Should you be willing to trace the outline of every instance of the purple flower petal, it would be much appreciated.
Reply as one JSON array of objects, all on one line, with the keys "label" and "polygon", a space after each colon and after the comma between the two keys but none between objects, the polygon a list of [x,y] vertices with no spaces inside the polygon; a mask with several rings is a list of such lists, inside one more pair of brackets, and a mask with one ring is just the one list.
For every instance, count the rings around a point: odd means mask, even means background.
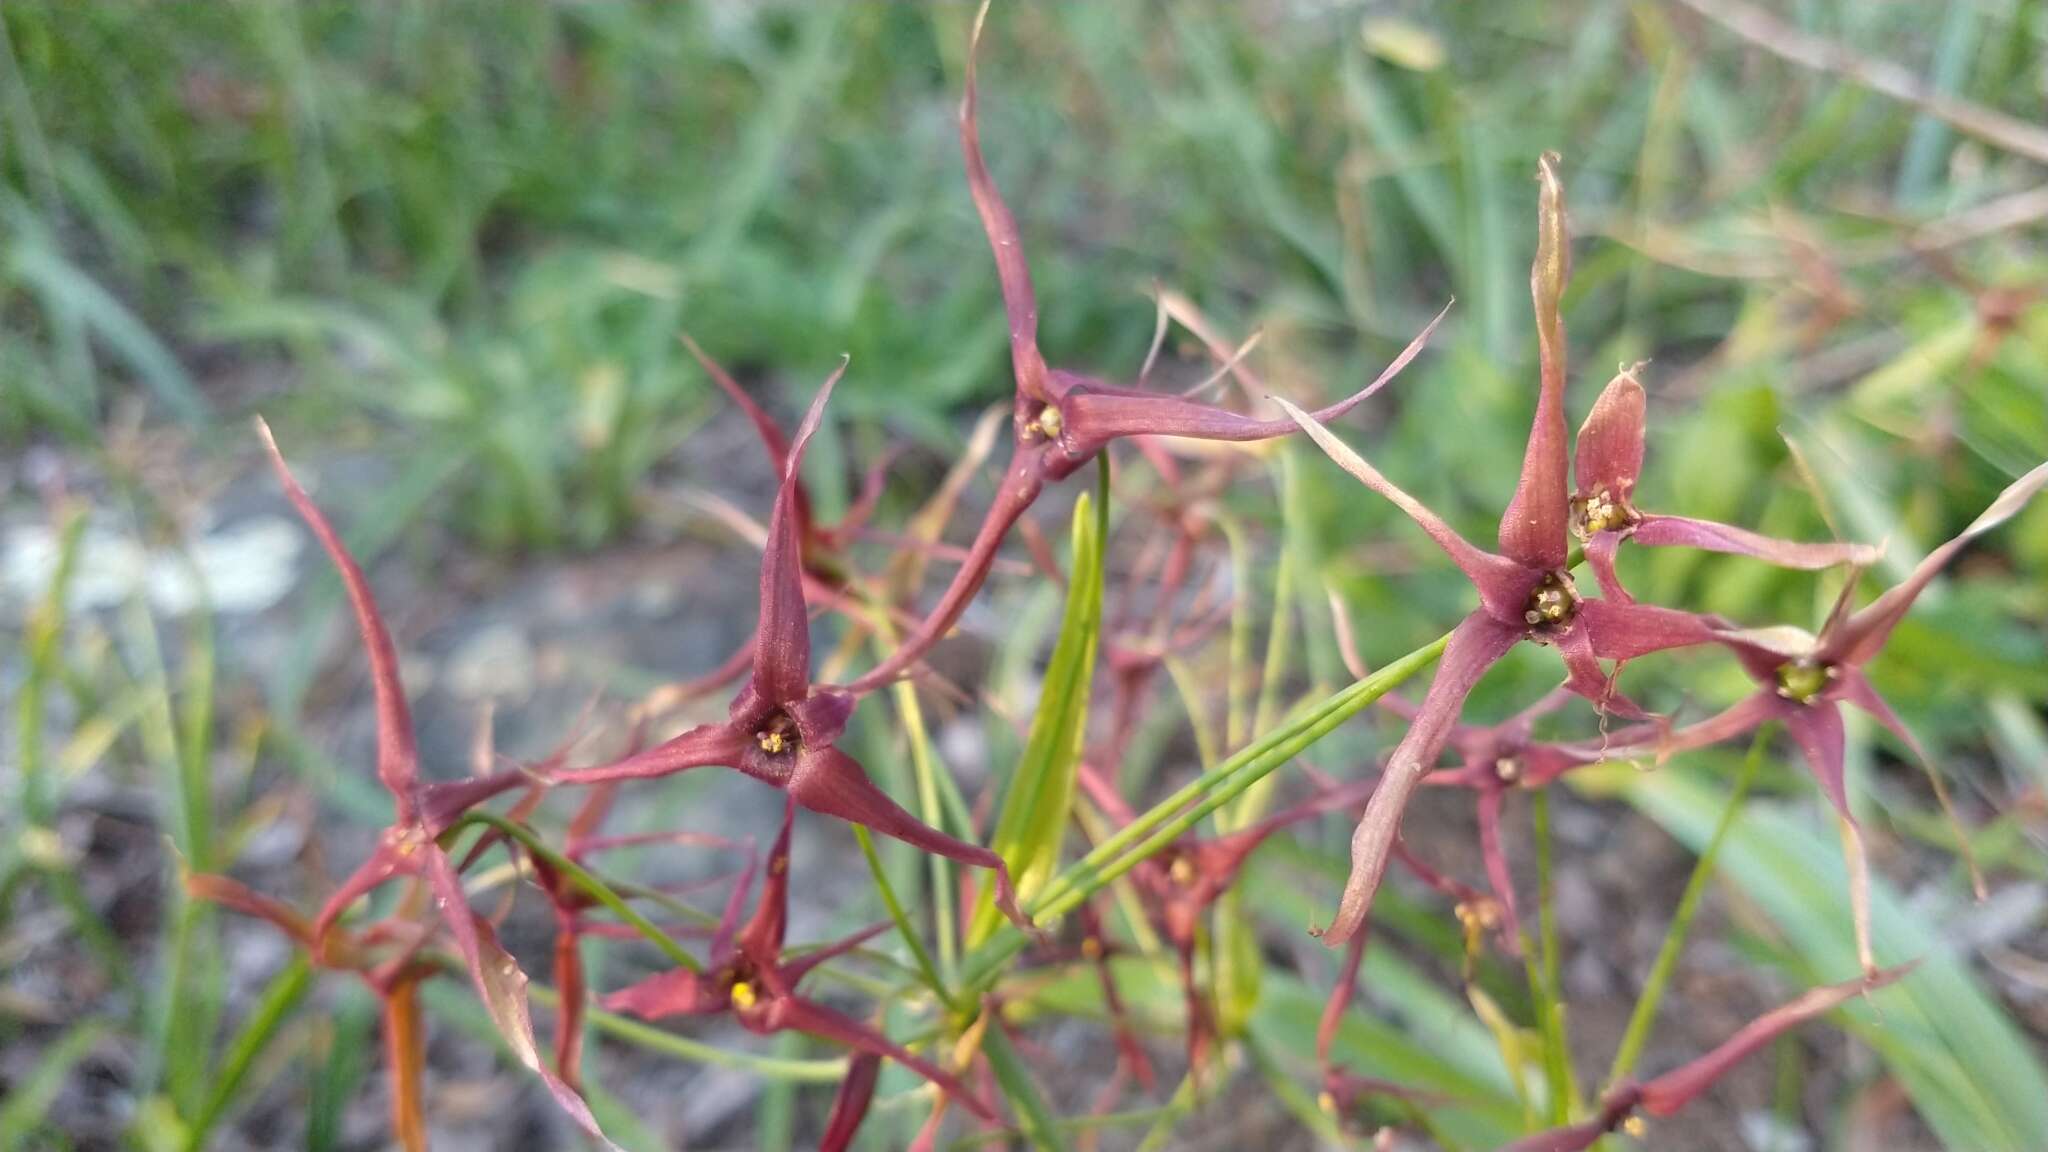
[{"label": "purple flower petal", "polygon": [[1671,1072],[1641,1084],[1640,1107],[1652,1116],[1667,1117],[1676,1113],[1730,1069],[1786,1032],[1853,999],[1892,983],[1912,969],[1910,965],[1884,970],[1873,970],[1861,979],[1814,989],[1752,1021],[1712,1051]]},{"label": "purple flower petal", "polygon": [[892,1041],[872,1027],[800,996],[777,996],[769,999],[757,1014],[741,1013],[742,1022],[755,1030],[770,1032],[795,1030],[854,1050],[886,1057],[918,1073],[986,1121],[994,1122],[999,1118],[993,1109],[956,1077]]},{"label": "purple flower petal", "polygon": [[1974,894],[1980,902],[1989,898],[1988,889],[1969,837],[1962,826],[1945,782],[1933,762],[1911,730],[1878,693],[1861,670],[1853,668],[1838,669],[1837,696],[1855,705],[1873,717],[1907,747],[1924,772],[1955,837],[1958,850],[1969,874]]},{"label": "purple flower petal", "polygon": [[995,871],[997,882],[997,906],[1012,922],[1029,929],[1030,922],[1015,905],[1015,894],[1005,862],[994,852],[958,839],[925,825],[872,783],[863,767],[845,752],[831,747],[806,747],[799,753],[794,771],[786,786],[791,796],[804,808],[869,828],[872,832],[898,839],[922,850],[970,865]]},{"label": "purple flower petal", "polygon": [[1398,833],[1401,817],[1418,781],[1432,768],[1469,693],[1484,673],[1523,637],[1521,629],[1504,625],[1482,611],[1466,616],[1452,634],[1416,720],[1394,750],[1352,839],[1352,867],[1335,920],[1321,935],[1330,947],[1343,943],[1363,926]]},{"label": "purple flower petal", "polygon": [[799,472],[805,447],[821,421],[824,405],[846,368],[844,361],[824,382],[812,403],[787,456],[768,529],[768,538],[760,572],[760,614],[754,657],[753,692],[780,706],[801,700],[809,693],[811,652],[808,609],[803,590],[803,557],[796,502],[800,488]]},{"label": "purple flower petal", "polygon": [[[1071,453],[1088,457],[1117,438],[1152,435],[1222,441],[1252,441],[1268,439],[1294,432],[1297,424],[1288,419],[1257,419],[1221,408],[1165,394],[1083,386],[1067,394],[1060,404],[1066,429],[1062,438]],[[1371,383],[1344,399],[1311,414],[1319,423],[1337,419],[1383,387],[1412,361],[1447,314],[1448,308],[1438,314]]]},{"label": "purple flower petal", "polygon": [[631,754],[608,764],[554,773],[550,778],[554,784],[579,785],[623,780],[659,778],[693,768],[712,766],[738,767],[755,746],[752,733],[737,729],[728,724],[709,724],[695,727],[655,747]]},{"label": "purple flower petal", "polygon": [[1314,418],[1285,399],[1274,398],[1336,464],[1401,509],[1443,549],[1477,589],[1489,615],[1497,621],[1521,629],[1530,594],[1543,577],[1543,573],[1525,567],[1508,558],[1485,551],[1470,543],[1427,507],[1393,483]]},{"label": "purple flower petal", "polygon": [[1953,539],[1934,550],[1914,568],[1907,578],[1837,626],[1822,630],[1821,658],[1860,665],[1875,657],[1893,629],[1932,579],[1971,541],[2014,516],[2048,484],[2048,463],[2043,463],[2008,486],[1983,513]]},{"label": "purple flower petal", "polygon": [[418,779],[418,758],[414,727],[400,677],[396,650],[365,576],[323,513],[304,491],[288,468],[267,424],[259,416],[255,426],[287,497],[330,557],[341,578],[369,661],[377,725],[377,775],[394,799],[399,823],[410,823],[416,818],[413,793]]},{"label": "purple flower petal", "polygon": [[1785,569],[1816,570],[1847,564],[1866,566],[1880,558],[1880,549],[1860,544],[1787,541],[1716,522],[1654,514],[1643,515],[1630,539],[1645,546],[1677,546],[1758,558]]},{"label": "purple flower petal", "polygon": [[996,262],[1009,331],[1018,396],[1042,402],[1052,399],[1046,384],[1047,368],[1036,342],[1038,314],[1035,291],[1018,226],[987,167],[981,147],[977,111],[977,50],[988,8],[985,4],[977,15],[970,40],[965,71],[964,91],[959,113],[959,136],[971,194]]},{"label": "purple flower petal", "polygon": [[1868,861],[1859,825],[1849,807],[1844,778],[1844,730],[1840,710],[1832,701],[1820,700],[1806,705],[1787,708],[1783,714],[1787,727],[1842,822],[1844,851],[1858,958],[1866,974],[1877,972],[1872,943]]},{"label": "purple flower petal", "polygon": [[1605,492],[1612,501],[1625,502],[1632,497],[1643,463],[1646,416],[1645,392],[1631,370],[1624,370],[1613,378],[1595,402],[1577,435],[1573,472],[1577,491],[1583,497]]},{"label": "purple flower petal", "polygon": [[1530,276],[1539,342],[1540,389],[1520,479],[1499,526],[1500,553],[1524,566],[1548,571],[1564,568],[1568,550],[1569,506],[1567,476],[1567,428],[1563,405],[1566,376],[1566,340],[1560,314],[1561,299],[1570,275],[1570,241],[1561,180],[1557,171],[1558,155],[1546,152],[1539,161],[1538,245]]}]

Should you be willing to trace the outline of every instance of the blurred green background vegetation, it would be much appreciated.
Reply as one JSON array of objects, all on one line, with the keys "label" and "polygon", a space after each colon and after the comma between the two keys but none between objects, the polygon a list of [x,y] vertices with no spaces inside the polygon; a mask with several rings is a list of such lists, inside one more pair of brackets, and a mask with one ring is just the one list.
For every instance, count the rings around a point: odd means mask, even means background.
[{"label": "blurred green background vegetation", "polygon": [[[958,449],[974,410],[1009,393],[1005,332],[992,267],[959,170],[955,122],[969,5],[456,3],[160,5],[9,0],[0,20],[0,449],[78,459],[146,507],[166,500],[132,471],[136,436],[171,442],[192,460],[249,459],[246,415],[259,410],[311,455],[362,449],[390,463],[376,487],[327,496],[354,537],[389,545],[424,517],[493,557],[599,552],[646,531],[641,494],[723,404],[675,341],[679,330],[791,407],[846,352],[852,365],[814,468],[829,481],[906,441],[929,463]],[[1887,580],[1967,523],[1999,487],[2048,455],[2048,155],[2025,155],[1850,81],[1773,57],[1687,5],[1603,0],[1558,5],[999,4],[984,49],[983,137],[1031,251],[1050,359],[1127,380],[1146,355],[1158,284],[1188,295],[1229,334],[1264,334],[1251,362],[1291,396],[1336,397],[1368,379],[1451,296],[1457,307],[1423,359],[1348,424],[1386,472],[1476,535],[1513,482],[1535,377],[1527,291],[1535,155],[1562,151],[1578,240],[1569,309],[1574,423],[1616,363],[1647,358],[1653,429],[1644,504],[1788,534],[1888,541]],[[1938,754],[2000,869],[2038,881],[2048,754],[2048,506],[2037,506],[1971,557],[1899,632],[1877,680]],[[1944,4],[1798,3],[1776,18],[1868,57],[1895,61],[1937,93],[2035,125],[2048,116],[2041,4],[2030,0]],[[1467,605],[1411,531],[1318,461],[1300,479],[1322,570],[1349,598],[1375,660],[1430,638]],[[1836,585],[1733,560],[1630,555],[1638,591],[1755,622],[1817,623]],[[1701,660],[1648,684],[1653,701],[1712,708],[1744,690],[1733,667]],[[1907,776],[1890,772],[1874,803],[1906,839],[1941,839]],[[1675,785],[1638,802],[1695,846],[1716,805]],[[209,742],[186,728],[181,827],[202,842]],[[1534,656],[1489,681],[1479,712],[1526,701],[1552,671]],[[1255,486],[1235,501],[1246,517],[1274,519],[1273,490]],[[1925,919],[1925,940],[1958,908],[1953,875]],[[1949,1044],[1962,1072],[2011,1041]],[[28,506],[28,468],[8,467],[11,506]],[[1780,782],[1810,818],[1811,791],[1789,771]],[[175,676],[152,682],[189,704],[198,687]],[[1307,655],[1329,677],[1336,657],[1319,640]]]}]

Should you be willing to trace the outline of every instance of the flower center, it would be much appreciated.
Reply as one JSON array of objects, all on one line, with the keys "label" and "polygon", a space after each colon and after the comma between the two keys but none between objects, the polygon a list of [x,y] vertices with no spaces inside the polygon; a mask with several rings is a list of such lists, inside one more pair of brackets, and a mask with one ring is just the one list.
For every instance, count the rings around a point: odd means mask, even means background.
[{"label": "flower center", "polygon": [[1063,418],[1058,407],[1052,404],[1045,404],[1039,408],[1034,418],[1025,428],[1026,433],[1047,440],[1058,440],[1063,430]]},{"label": "flower center", "polygon": [[1525,622],[1532,627],[1541,629],[1559,626],[1569,623],[1575,614],[1579,601],[1575,586],[1569,575],[1563,572],[1546,573],[1539,585],[1530,593],[1524,615]]},{"label": "flower center", "polygon": [[743,1011],[750,1010],[757,1004],[757,995],[751,983],[746,981],[738,981],[732,985],[730,993],[731,1002],[734,1007]]},{"label": "flower center", "polygon": [[1493,771],[1497,780],[1504,784],[1511,785],[1517,783],[1521,776],[1522,766],[1517,758],[1510,756],[1497,758],[1493,766]]},{"label": "flower center", "polygon": [[795,751],[799,744],[799,738],[795,723],[786,713],[778,711],[756,732],[755,737],[758,746],[763,752],[773,756]]},{"label": "flower center", "polygon": [[1172,861],[1169,867],[1169,876],[1177,884],[1183,887],[1190,886],[1196,878],[1196,871],[1191,861],[1186,856],[1179,856]]},{"label": "flower center", "polygon": [[1617,495],[1607,488],[1603,487],[1590,495],[1577,497],[1573,500],[1574,526],[1579,536],[1585,538],[1602,531],[1619,531],[1631,527],[1638,519],[1625,496]]},{"label": "flower center", "polygon": [[1836,679],[1838,672],[1834,665],[1807,658],[1801,658],[1781,665],[1776,671],[1777,695],[1802,704],[1810,703],[1823,693]]}]

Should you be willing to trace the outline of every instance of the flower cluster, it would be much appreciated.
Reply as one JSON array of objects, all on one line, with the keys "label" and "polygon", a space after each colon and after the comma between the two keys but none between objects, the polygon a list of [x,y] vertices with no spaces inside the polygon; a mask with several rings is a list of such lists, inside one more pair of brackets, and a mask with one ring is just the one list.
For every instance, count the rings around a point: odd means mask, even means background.
[{"label": "flower cluster", "polygon": [[[583,1096],[583,1037],[592,1006],[649,1021],[723,1015],[753,1033],[800,1032],[850,1054],[820,1147],[847,1148],[869,1111],[885,1061],[915,1072],[932,1104],[917,1146],[932,1147],[951,1104],[991,1130],[1032,1129],[1043,1117],[1005,1114],[993,1088],[1014,1099],[1018,985],[958,976],[960,909],[979,887],[943,888],[951,864],[990,879],[988,902],[1017,929],[991,965],[1036,947],[1045,968],[1089,967],[1118,1049],[1118,1074],[1098,1105],[1106,1109],[1126,1083],[1155,1090],[1148,1022],[1127,1008],[1120,966],[1157,957],[1178,981],[1191,1084],[1242,1026],[1215,939],[1251,856],[1277,834],[1330,812],[1358,812],[1349,878],[1323,942],[1348,947],[1320,1026],[1315,1062],[1328,1106],[1347,1113],[1374,1097],[1425,1107],[1433,1096],[1349,1073],[1332,1056],[1355,993],[1376,893],[1394,859],[1452,905],[1473,955],[1492,932],[1511,956],[1526,944],[1500,827],[1505,799],[1611,757],[1663,758],[1782,722],[1844,824],[1861,975],[1771,1011],[1701,1059],[1653,1080],[1616,1083],[1579,1122],[1513,1144],[1522,1152],[1583,1149],[1642,1114],[1667,1116],[1772,1037],[1900,976],[1879,966],[1870,939],[1866,864],[1843,784],[1843,704],[1867,711],[1923,761],[1919,746],[1864,673],[1915,599],[1968,542],[2011,517],[2048,482],[2048,464],[2017,480],[1975,521],[1870,604],[1856,609],[1857,574],[1878,558],[1866,545],[1778,540],[1738,527],[1649,511],[1637,505],[1647,410],[1640,366],[1623,368],[1598,396],[1571,449],[1565,411],[1567,368],[1563,311],[1572,251],[1558,156],[1539,161],[1536,255],[1531,275],[1539,360],[1533,426],[1493,550],[1479,547],[1390,480],[1328,427],[1395,377],[1424,347],[1434,320],[1370,382],[1314,413],[1275,397],[1286,417],[1270,419],[1050,366],[1038,345],[1038,304],[1021,232],[982,155],[973,45],[958,122],[969,190],[995,260],[1014,374],[1010,460],[969,544],[953,550],[938,539],[980,455],[970,455],[909,530],[892,536],[871,527],[887,480],[886,459],[872,468],[851,511],[836,524],[819,524],[800,467],[845,363],[818,390],[792,436],[687,337],[688,350],[756,428],[777,485],[761,540],[757,624],[745,646],[709,673],[678,684],[636,715],[624,755],[579,765],[568,755],[443,783],[424,780],[395,647],[363,573],[260,428],[283,489],[340,572],[369,666],[378,726],[376,773],[394,808],[370,855],[310,918],[225,876],[189,876],[193,894],[277,924],[322,967],[355,974],[384,1001],[398,1143],[424,1147],[418,984],[450,972],[466,974],[512,1050],[586,1133],[605,1140]],[[1257,442],[1299,433],[1415,522],[1471,584],[1477,604],[1451,631],[1421,702],[1389,694],[1356,658],[1340,603],[1338,639],[1354,675],[1404,731],[1380,765],[1339,781],[1306,772],[1312,788],[1294,804],[1194,832],[1196,791],[1140,812],[1126,771],[1166,669],[1238,618],[1242,593],[1207,569],[1237,458],[1205,458],[1196,476],[1161,441]],[[1056,815],[1096,841],[1091,855],[1048,887],[974,836],[975,810],[962,799],[940,828],[893,798],[841,742],[879,688],[895,689],[959,623],[1041,494],[1124,440],[1137,444],[1164,492],[1130,515],[1151,532],[1127,571],[1113,625],[1102,630],[1109,719],[1069,749],[1079,801]],[[689,770],[725,767],[780,793],[781,825],[763,866],[741,869],[701,958],[683,945],[693,915],[680,893],[623,886],[603,876],[598,859],[629,845],[733,851],[726,841],[669,833],[606,835],[601,828],[621,795]],[[792,846],[801,811],[909,845],[937,862],[930,897],[942,964],[886,886],[892,918],[818,947],[789,947]],[[1817,635],[1638,601],[1621,582],[1615,555],[1623,543],[1726,552],[1793,569],[1848,568],[1841,599]],[[545,900],[554,924],[555,1044],[545,1059],[529,1013],[527,978],[499,941],[496,920],[473,909],[465,874],[500,847]],[[1678,648],[1731,652],[1757,690],[1720,714],[1685,725],[1647,710],[1615,687],[1621,664]],[[868,960],[893,926],[918,962],[928,1026],[910,1041],[890,1035],[890,998],[855,1016],[804,983],[828,964]],[[1403,812],[1420,787],[1464,788],[1476,801],[1483,891],[1425,865],[1399,839]],[[1557,650],[1561,685],[1500,724],[1464,724],[1464,703],[1487,670],[1523,642]],[[663,955],[662,967],[609,992],[590,989],[581,950],[595,936],[646,941]],[[814,616],[829,614],[877,645],[877,663],[842,683],[813,657]],[[1197,781],[1215,787],[1243,756],[1266,755],[1233,679],[1222,739],[1194,724],[1229,762]],[[647,745],[640,735],[660,711],[739,681],[721,718]],[[1540,741],[1537,722],[1577,700],[1603,719],[1599,740]],[[558,847],[537,831],[542,802],[565,792],[579,799]],[[953,573],[928,608],[918,608],[925,561],[938,557]],[[366,896],[405,880],[397,903],[377,919],[351,918]],[[886,572],[865,572],[857,545],[877,538],[898,550]],[[1062,947],[1053,933],[1066,910],[1081,922],[1080,944]],[[1074,584],[1042,546],[1035,566]],[[1277,725],[1281,709],[1260,704],[1256,728]],[[1111,939],[1112,911],[1121,912],[1131,942]],[[516,792],[521,797],[501,814],[485,805]],[[1574,573],[1590,566],[1596,597]]]}]

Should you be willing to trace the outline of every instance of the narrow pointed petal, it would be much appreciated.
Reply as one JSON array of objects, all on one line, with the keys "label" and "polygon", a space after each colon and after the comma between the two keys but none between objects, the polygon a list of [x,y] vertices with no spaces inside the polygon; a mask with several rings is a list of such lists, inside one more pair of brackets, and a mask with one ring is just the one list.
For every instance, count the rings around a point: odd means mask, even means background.
[{"label": "narrow pointed petal", "polygon": [[1619,532],[1609,530],[1592,533],[1584,542],[1584,555],[1596,576],[1603,598],[1618,604],[1633,604],[1635,600],[1622,584],[1619,578],[1616,563],[1619,546],[1623,538]]},{"label": "narrow pointed petal", "polygon": [[535,786],[536,779],[518,771],[505,771],[489,776],[426,784],[417,789],[417,818],[430,836],[438,836],[478,804],[514,789]]},{"label": "narrow pointed petal", "polygon": [[316,952],[324,949],[326,939],[332,927],[354,902],[402,871],[410,873],[418,866],[392,846],[388,832],[378,843],[371,856],[337,887],[316,915],[313,925]]},{"label": "narrow pointed petal", "polygon": [[1482,859],[1492,892],[1501,907],[1503,917],[1502,934],[1512,956],[1521,955],[1523,936],[1512,876],[1500,837],[1501,814],[1504,792],[1499,788],[1487,788],[1478,793],[1476,806]]},{"label": "narrow pointed petal", "polygon": [[1545,693],[1542,697],[1496,726],[1494,730],[1499,741],[1506,744],[1523,744],[1529,740],[1535,724],[1539,720],[1555,713],[1564,707],[1574,698],[1574,694],[1558,687]]},{"label": "narrow pointed petal", "polygon": [[787,788],[790,794],[804,808],[869,828],[872,832],[898,839],[924,851],[977,867],[992,869],[997,875],[997,906],[1016,925],[1029,929],[1031,924],[1015,903],[1015,894],[1006,864],[996,853],[947,835],[922,823],[874,785],[859,762],[836,748],[804,748]]},{"label": "narrow pointed petal", "polygon": [[766,1008],[764,1024],[771,1031],[795,1030],[861,1052],[868,1052],[893,1060],[919,1074],[983,1119],[992,1122],[999,1120],[996,1111],[956,1077],[891,1040],[870,1026],[802,997],[776,997]]},{"label": "narrow pointed petal", "polygon": [[310,951],[315,945],[314,925],[301,913],[284,902],[257,892],[227,876],[208,873],[189,873],[184,878],[184,888],[189,896],[268,922],[285,932],[297,945]]},{"label": "narrow pointed petal", "polygon": [[800,470],[804,448],[819,424],[825,404],[846,367],[844,361],[821,386],[790,449],[780,477],[780,487],[771,516],[760,574],[760,614],[754,656],[753,689],[762,697],[779,705],[803,699],[809,690],[811,654],[808,608],[803,591],[803,556],[797,501],[801,489]]},{"label": "narrow pointed petal", "polygon": [[601,1003],[606,1010],[653,1021],[675,1016],[698,1016],[719,1013],[730,1007],[729,1000],[714,989],[708,988],[705,977],[682,967],[659,973],[603,997]]},{"label": "narrow pointed petal", "polygon": [[1955,837],[1959,854],[1965,863],[1976,899],[1980,901],[1988,899],[1988,890],[1968,834],[1962,825],[1942,776],[1912,731],[1892,709],[1860,670],[1853,668],[1839,669],[1841,680],[1838,690],[1841,696],[1874,718],[1907,747],[1924,772]]},{"label": "narrow pointed petal", "polygon": [[893,927],[893,922],[885,920],[871,925],[831,943],[780,961],[778,970],[781,978],[792,991],[802,979],[819,966],[860,947]]},{"label": "narrow pointed petal", "polygon": [[1555,646],[1567,669],[1566,689],[1594,704],[1597,710],[1632,720],[1653,721],[1657,718],[1618,690],[1610,673],[1601,666],[1594,644],[1594,630],[1581,622],[1557,637]]},{"label": "narrow pointed petal", "polygon": [[364,574],[324,515],[293,477],[266,423],[258,418],[255,425],[287,497],[330,557],[341,578],[369,660],[378,731],[377,773],[386,790],[394,796],[401,822],[411,819],[411,792],[417,781],[418,758],[413,724],[400,676],[396,649],[375,602]]},{"label": "narrow pointed petal", "polygon": [[562,1080],[541,1056],[530,1015],[526,990],[528,980],[511,955],[501,947],[490,924],[470,914],[460,880],[448,856],[438,848],[430,845],[424,851],[426,876],[435,901],[468,967],[475,987],[496,1029],[519,1061],[540,1078],[559,1107],[602,1147],[617,1150],[605,1136],[581,1095]]},{"label": "narrow pointed petal", "polygon": [[836,1093],[819,1146],[820,1152],[847,1152],[866,1115],[874,1094],[881,1064],[881,1055],[873,1053],[858,1053],[850,1061],[847,1072]]},{"label": "narrow pointed petal", "polygon": [[737,730],[726,724],[707,724],[693,728],[655,747],[631,754],[608,764],[554,773],[551,781],[558,785],[598,784],[626,780],[659,778],[693,768],[715,766],[738,768],[747,752],[754,746],[751,734]]},{"label": "narrow pointed petal", "polygon": [[[1296,423],[1288,419],[1259,419],[1175,396],[1118,389],[1081,387],[1071,392],[1061,404],[1069,450],[1082,455],[1099,450],[1115,439],[1134,436],[1162,436],[1219,441],[1245,442],[1269,439],[1297,431]],[[1312,413],[1314,421],[1326,423],[1340,417],[1377,392],[1411,363],[1449,311],[1440,312],[1371,383],[1342,400]]]},{"label": "narrow pointed petal", "polygon": [[1581,495],[1593,495],[1605,490],[1614,501],[1630,500],[1641,471],[1644,454],[1646,411],[1645,392],[1632,370],[1625,370],[1613,378],[1595,402],[1577,435],[1573,473],[1576,489]]},{"label": "narrow pointed petal", "polygon": [[683,333],[679,338],[693,357],[715,383],[742,411],[752,424],[764,447],[778,481],[784,472],[790,449],[789,442],[775,420],[756,403],[721,366],[705,353],[689,334]]},{"label": "narrow pointed petal", "polygon": [[890,656],[846,687],[853,695],[863,695],[890,682],[906,671],[954,627],[988,576],[1005,537],[1043,490],[1045,481],[1043,455],[1019,452],[1005,477],[965,557],[935,607]]},{"label": "narrow pointed petal", "polygon": [[1090,764],[1085,762],[1079,765],[1077,779],[1089,799],[1106,816],[1119,827],[1129,824],[1136,816],[1129,805],[1108,778]]},{"label": "narrow pointed petal", "polygon": [[966,64],[963,96],[959,114],[959,136],[971,194],[996,262],[1008,324],[1018,395],[1041,401],[1050,399],[1046,385],[1046,367],[1037,343],[1038,311],[1035,291],[1018,226],[989,171],[981,147],[978,119],[977,61],[979,41],[989,7],[985,2],[975,18]]},{"label": "narrow pointed petal", "polygon": [[1274,835],[1293,825],[1321,814],[1355,808],[1369,800],[1380,782],[1374,777],[1326,790],[1313,798],[1268,816],[1248,827],[1207,842],[1199,852],[1202,868],[1207,877],[1217,882],[1218,895],[1230,885],[1250,854]]},{"label": "narrow pointed petal", "polygon": [[1720,638],[1708,616],[1654,605],[1589,599],[1580,603],[1576,624],[1587,633],[1593,655],[1603,659],[1627,661],[1658,652],[1713,643]]},{"label": "narrow pointed petal", "polygon": [[1540,361],[1540,389],[1520,479],[1499,526],[1500,553],[1522,565],[1545,570],[1562,569],[1568,553],[1567,429],[1564,407],[1566,375],[1565,335],[1560,313],[1561,301],[1570,273],[1570,240],[1557,154],[1545,153],[1539,162],[1538,246],[1531,273]]},{"label": "narrow pointed petal", "polygon": [[1873,546],[1852,543],[1787,541],[1716,522],[1656,514],[1643,515],[1630,539],[1645,546],[1676,546],[1757,558],[1784,569],[1819,570],[1842,565],[1869,566],[1881,558],[1881,551]]},{"label": "narrow pointed petal", "polygon": [[1083,902],[1078,911],[1083,925],[1083,953],[1095,970],[1121,1064],[1147,1093],[1156,1089],[1156,1073],[1138,1037],[1120,993],[1111,962],[1111,950],[1106,940],[1101,920],[1092,902]]},{"label": "narrow pointed petal", "polygon": [[1393,752],[1352,839],[1352,867],[1335,920],[1322,934],[1324,943],[1333,947],[1349,940],[1364,924],[1398,833],[1401,817],[1418,781],[1432,768],[1468,695],[1486,670],[1499,660],[1521,637],[1520,631],[1503,625],[1483,612],[1474,612],[1454,630],[1416,720]]},{"label": "narrow pointed petal", "polygon": [[1840,819],[1858,959],[1867,974],[1877,971],[1872,944],[1868,861],[1859,825],[1850,809],[1844,778],[1844,726],[1839,708],[1829,700],[1788,708],[1784,713],[1786,725]]},{"label": "narrow pointed petal", "polygon": [[1785,718],[1786,714],[1799,706],[1784,700],[1765,689],[1746,697],[1713,717],[1674,729],[1660,736],[1646,732],[1647,742],[1632,745],[1618,738],[1614,742],[1613,750],[1617,756],[1632,747],[1642,749],[1654,748],[1660,759],[1679,752],[1712,746],[1753,731],[1770,720]]},{"label": "narrow pointed petal", "polygon": [[775,966],[783,948],[787,927],[790,874],[790,846],[796,805],[794,799],[785,799],[782,823],[766,859],[765,876],[754,914],[733,938],[735,946],[760,969]]},{"label": "narrow pointed petal", "polygon": [[1955,538],[1935,549],[1912,570],[1907,579],[1846,619],[1840,627],[1823,630],[1823,658],[1861,665],[1873,658],[1928,584],[1968,543],[2016,515],[2041,490],[2048,487],[2048,463],[2041,464],[2008,486],[1993,503]]},{"label": "narrow pointed petal", "polygon": [[720,963],[732,952],[736,935],[739,930],[746,897],[752,886],[759,862],[755,849],[750,845],[748,859],[731,888],[727,900],[713,931],[711,948],[712,964]]},{"label": "narrow pointed petal", "polygon": [[1541,575],[1505,557],[1489,553],[1470,543],[1427,507],[1393,483],[1314,418],[1285,399],[1274,399],[1336,464],[1402,510],[1438,544],[1478,590],[1488,612],[1499,621],[1520,623],[1530,592]]},{"label": "narrow pointed petal", "polygon": [[1331,1051],[1356,992],[1357,982],[1371,934],[1369,923],[1355,933],[1347,943],[1345,956],[1339,967],[1336,980],[1319,1021],[1316,1050],[1318,1065],[1327,1071],[1331,1069]]},{"label": "narrow pointed petal", "polygon": [[1892,983],[1911,970],[1912,964],[1868,973],[1864,978],[1834,985],[1818,987],[1752,1021],[1711,1052],[1671,1072],[1641,1084],[1640,1107],[1652,1116],[1669,1117],[1677,1112],[1737,1064],[1788,1031],[1853,1000]]}]

